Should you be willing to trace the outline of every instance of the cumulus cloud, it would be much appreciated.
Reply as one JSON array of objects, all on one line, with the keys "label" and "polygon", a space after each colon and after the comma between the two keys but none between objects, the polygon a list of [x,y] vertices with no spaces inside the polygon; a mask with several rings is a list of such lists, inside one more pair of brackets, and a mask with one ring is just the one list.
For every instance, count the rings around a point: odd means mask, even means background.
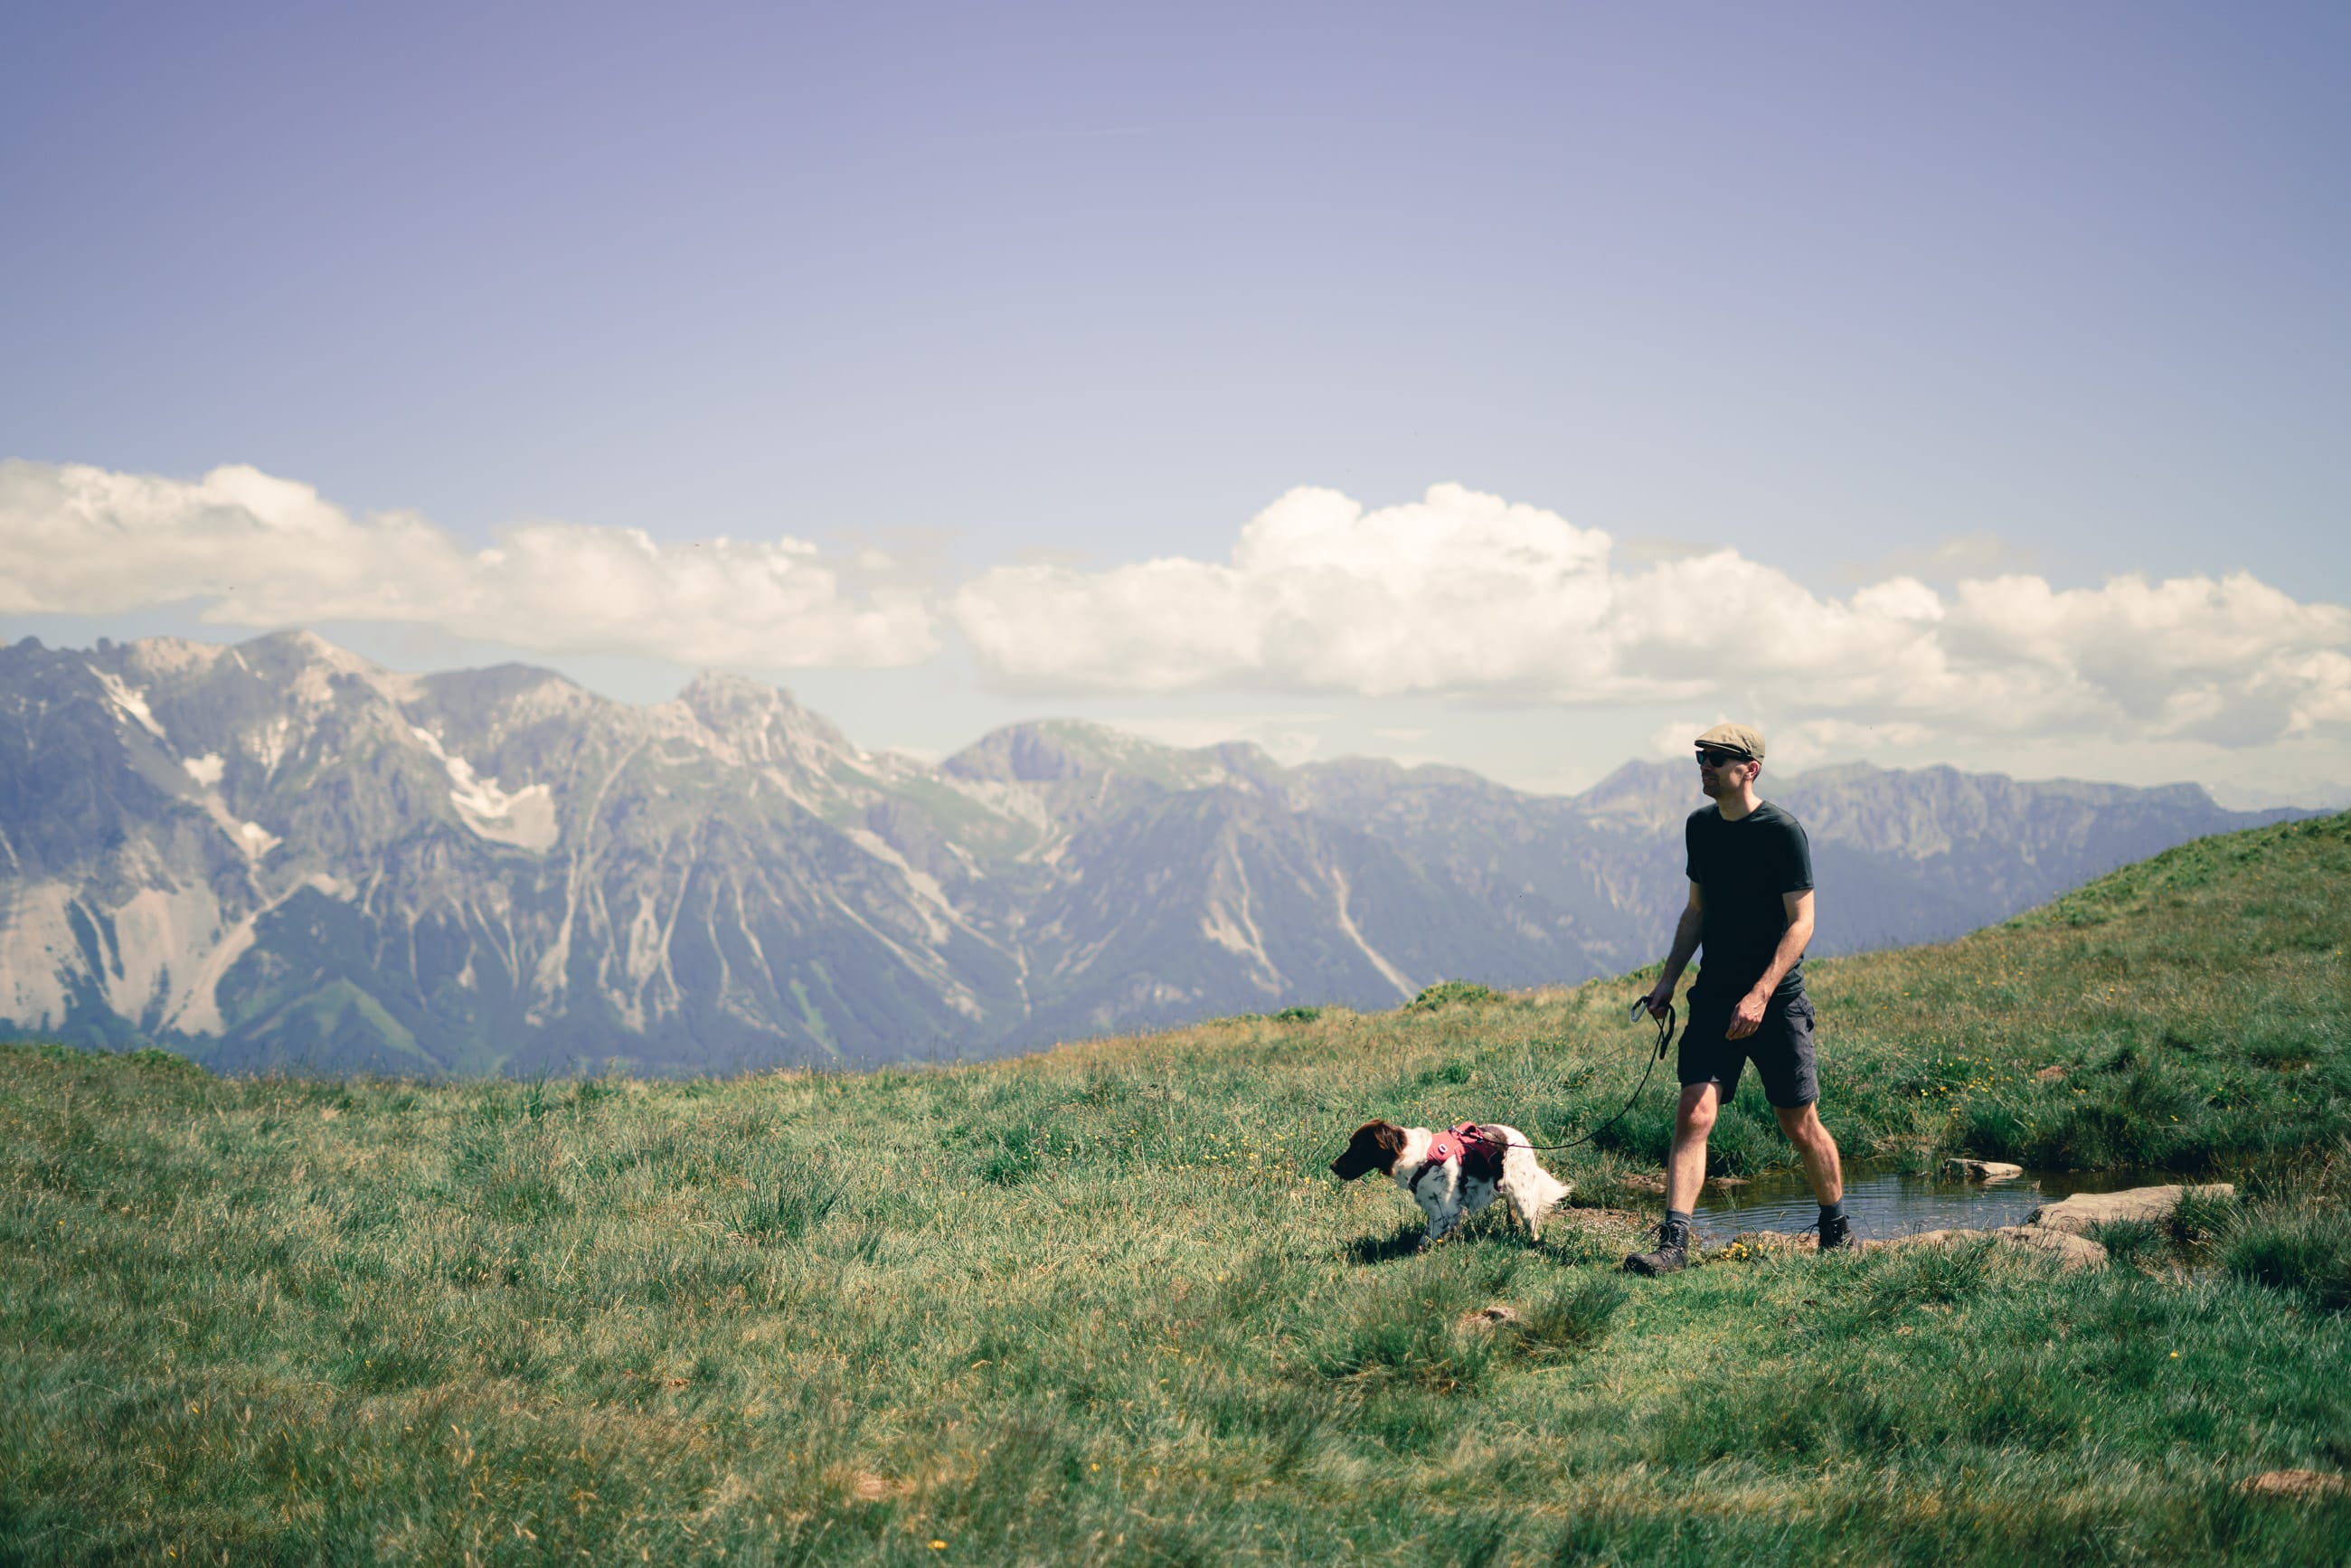
[{"label": "cumulus cloud", "polygon": [[[1767,716],[1796,753],[1924,745],[1924,737],[2116,740],[2232,747],[2351,737],[2351,609],[2304,601],[2245,574],[2058,589],[2038,575],[1987,571],[1939,589],[1905,572],[1831,594],[1726,548],[1631,551],[1548,510],[1443,484],[1411,504],[1372,510],[1331,489],[1292,489],[1246,524],[1227,560],[1165,558],[1092,571],[1050,558],[1008,562],[965,581],[944,606],[986,675],[1027,693],[1149,695],[1212,690],[1465,697]],[[0,464],[0,612],[100,615],[187,603],[214,623],[256,627],[360,621],[411,622],[530,651],[614,653],[748,668],[918,664],[939,650],[935,601],[884,553],[835,559],[795,539],[661,542],[636,529],[519,523],[477,549],[413,512],[352,516],[307,485],[236,465],[192,481],[16,461]]]},{"label": "cumulus cloud", "polygon": [[911,664],[936,651],[933,616],[919,591],[891,585],[886,557],[836,564],[799,540],[657,542],[640,530],[533,522],[503,529],[491,548],[473,550],[424,517],[403,511],[353,517],[308,486],[238,465],[218,468],[193,483],[89,466],[0,462],[0,612],[116,613],[149,606],[200,602],[205,622],[251,627],[360,620],[413,622],[535,651],[640,653],[684,663],[760,666]]},{"label": "cumulus cloud", "polygon": [[2245,574],[2153,581],[2124,576],[2095,589],[2057,590],[2041,577],[2011,574],[1962,580],[1948,594],[1900,574],[1836,598],[1726,548],[1620,565],[1610,537],[1541,509],[1443,484],[1415,504],[1374,510],[1329,489],[1293,489],[1247,524],[1226,563],[1166,558],[1090,573],[1055,563],[998,567],[963,586],[950,609],[985,669],[1006,685],[1039,691],[1156,693],[1243,685],[1384,695],[1444,692],[1572,703],[1728,703],[1853,725],[1985,735],[2076,734],[2250,745],[2351,722],[2351,610],[2299,601]]}]

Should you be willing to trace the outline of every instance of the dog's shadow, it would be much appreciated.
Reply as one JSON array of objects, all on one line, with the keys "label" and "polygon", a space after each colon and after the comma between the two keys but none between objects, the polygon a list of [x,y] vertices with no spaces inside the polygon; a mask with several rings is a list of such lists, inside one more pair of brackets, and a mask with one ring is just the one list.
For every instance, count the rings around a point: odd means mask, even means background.
[{"label": "dog's shadow", "polygon": [[1542,1245],[1496,1215],[1483,1214],[1466,1219],[1445,1243],[1427,1243],[1426,1225],[1408,1220],[1386,1237],[1361,1237],[1347,1244],[1341,1255],[1354,1266],[1374,1266],[1416,1255],[1433,1246],[1452,1246],[1468,1242],[1503,1242],[1532,1250],[1541,1250]]},{"label": "dog's shadow", "polygon": [[1357,1266],[1372,1266],[1416,1255],[1424,1249],[1426,1228],[1420,1225],[1406,1224],[1388,1237],[1362,1237],[1349,1243],[1342,1253],[1348,1262]]}]

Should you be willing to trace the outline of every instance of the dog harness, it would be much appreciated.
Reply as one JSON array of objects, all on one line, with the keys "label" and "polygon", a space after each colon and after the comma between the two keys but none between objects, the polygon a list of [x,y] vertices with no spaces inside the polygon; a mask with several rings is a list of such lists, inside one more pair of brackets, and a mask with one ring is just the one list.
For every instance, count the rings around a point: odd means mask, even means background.
[{"label": "dog harness", "polygon": [[1498,1164],[1502,1156],[1503,1142],[1490,1136],[1476,1124],[1466,1122],[1433,1135],[1426,1158],[1427,1164],[1440,1164],[1457,1157],[1467,1161],[1475,1155],[1480,1155]]},{"label": "dog harness", "polygon": [[1475,1123],[1465,1122],[1432,1136],[1426,1155],[1409,1186],[1416,1192],[1423,1178],[1452,1160],[1461,1160],[1464,1176],[1475,1175],[1488,1180],[1498,1180],[1508,1140],[1493,1134]]}]

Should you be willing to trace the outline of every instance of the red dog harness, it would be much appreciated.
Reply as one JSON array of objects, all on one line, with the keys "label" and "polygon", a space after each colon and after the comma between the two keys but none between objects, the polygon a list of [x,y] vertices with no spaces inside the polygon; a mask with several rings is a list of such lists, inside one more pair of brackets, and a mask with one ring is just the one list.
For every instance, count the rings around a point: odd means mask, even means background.
[{"label": "red dog harness", "polygon": [[1498,1181],[1508,1141],[1474,1123],[1466,1122],[1432,1136],[1427,1154],[1410,1185],[1416,1191],[1423,1178],[1453,1159],[1461,1161],[1464,1176],[1475,1176],[1489,1181]]},{"label": "red dog harness", "polygon": [[1465,1122],[1433,1136],[1426,1157],[1428,1164],[1439,1164],[1458,1158],[1467,1161],[1474,1156],[1499,1163],[1504,1146],[1503,1140],[1490,1136],[1475,1123]]}]

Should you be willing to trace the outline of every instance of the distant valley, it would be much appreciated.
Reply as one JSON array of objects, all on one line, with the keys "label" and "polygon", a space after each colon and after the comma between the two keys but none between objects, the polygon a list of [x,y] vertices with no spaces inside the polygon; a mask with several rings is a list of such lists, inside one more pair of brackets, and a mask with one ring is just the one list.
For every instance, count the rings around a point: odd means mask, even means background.
[{"label": "distant valley", "polygon": [[[228,647],[159,639],[77,652],[26,641],[0,651],[0,1033],[121,1047],[159,1044],[223,1070],[567,1072],[618,1061],[641,1072],[723,1072],[771,1064],[856,1065],[1009,1053],[1077,1036],[1311,1002],[1387,1008],[1441,977],[1516,987],[1617,973],[1659,956],[1683,896],[1680,822],[1701,800],[1687,764],[1630,762],[1579,796],[1531,796],[1461,770],[1352,758],[1286,768],[1246,744],[1178,750],[1093,725],[1050,721],[1004,728],[938,764],[862,748],[777,687],[705,674],[671,702],[637,708],[524,665],[421,676],[386,672],[310,634],[289,632]],[[1810,830],[1822,891],[1819,952],[1940,939],[2004,917],[2115,867],[2192,838],[2307,813],[2225,811],[2194,785],[2148,789],[1851,765],[1763,780]]]}]

